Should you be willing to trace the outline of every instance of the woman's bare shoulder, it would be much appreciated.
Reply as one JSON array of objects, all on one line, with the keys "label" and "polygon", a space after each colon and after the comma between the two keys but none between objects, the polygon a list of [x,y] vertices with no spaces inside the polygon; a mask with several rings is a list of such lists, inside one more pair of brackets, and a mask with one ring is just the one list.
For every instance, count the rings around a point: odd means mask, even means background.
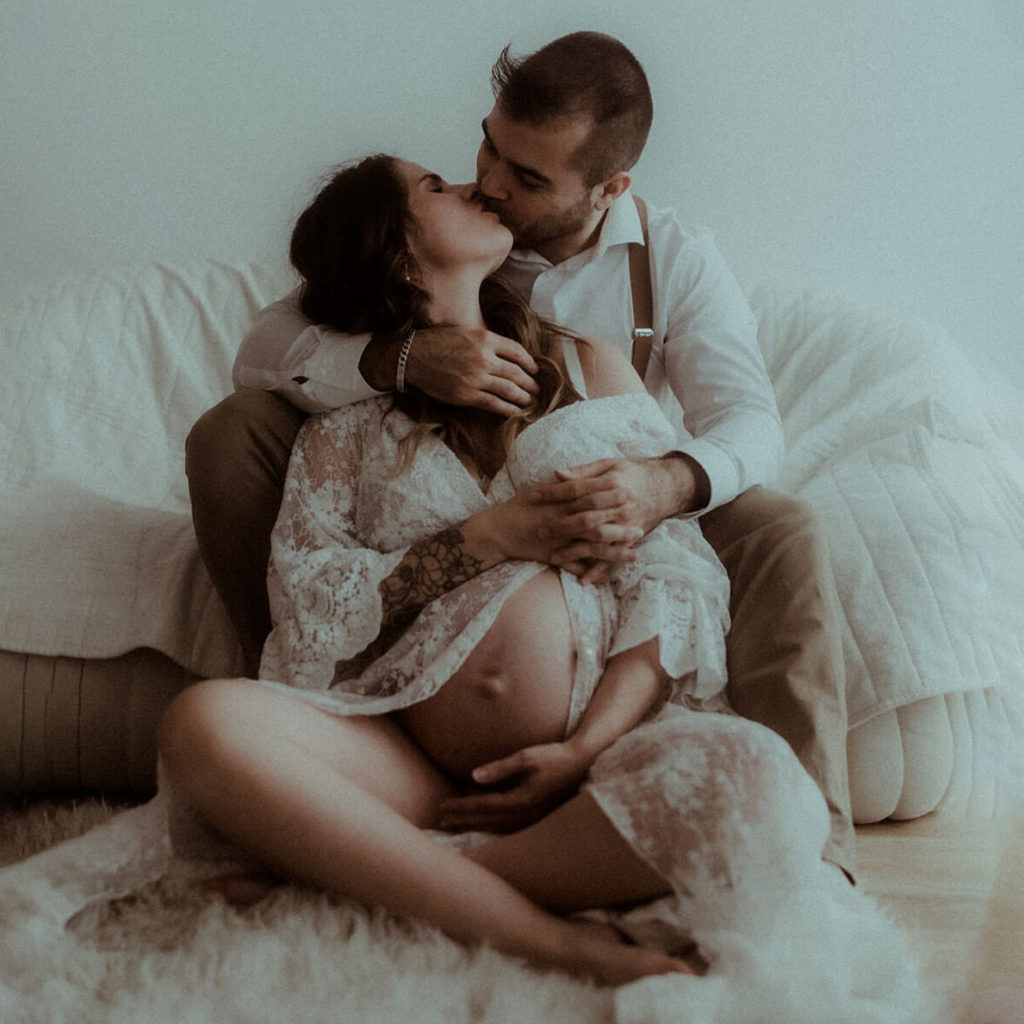
[{"label": "woman's bare shoulder", "polygon": [[624,354],[612,344],[604,340],[587,338],[576,341],[588,397],[597,398],[613,395],[645,391],[643,383]]}]

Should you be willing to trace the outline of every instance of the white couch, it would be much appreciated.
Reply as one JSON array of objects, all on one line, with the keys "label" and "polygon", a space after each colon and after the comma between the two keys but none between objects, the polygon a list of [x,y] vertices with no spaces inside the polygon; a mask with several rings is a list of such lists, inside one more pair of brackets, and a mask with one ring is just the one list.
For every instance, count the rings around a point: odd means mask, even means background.
[{"label": "white couch", "polygon": [[[234,351],[255,311],[292,287],[287,270],[267,264],[199,261],[114,269],[37,289],[0,309],[0,329],[8,370],[0,382],[0,431],[5,471],[0,497],[0,565],[0,793],[9,796],[80,789],[145,792],[153,785],[155,723],[169,698],[191,679],[240,671],[238,645],[194,547],[183,464],[183,441],[194,419],[228,392]],[[843,610],[850,718],[851,781],[858,820],[911,817],[951,804],[993,808],[1007,796],[1021,750],[1020,694],[1024,691],[1024,423],[1010,406],[993,403],[955,346],[940,331],[824,294],[786,294],[765,290],[751,296],[760,321],[762,345],[787,432],[787,456],[779,486],[811,502],[827,519]]]}]

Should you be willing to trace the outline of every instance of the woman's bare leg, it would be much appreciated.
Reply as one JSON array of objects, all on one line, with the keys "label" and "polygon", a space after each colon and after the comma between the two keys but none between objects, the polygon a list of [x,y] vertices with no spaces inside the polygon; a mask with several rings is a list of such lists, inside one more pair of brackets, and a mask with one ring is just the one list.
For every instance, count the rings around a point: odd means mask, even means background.
[{"label": "woman's bare leg", "polygon": [[493,840],[467,851],[466,856],[495,873],[532,900],[555,913],[568,913],[598,907],[607,909],[637,905],[667,894],[670,890],[668,883],[633,851],[591,797],[584,792],[571,799],[531,826]]},{"label": "woman's bare leg", "polygon": [[169,708],[161,728],[161,752],[167,772],[211,825],[273,869],[402,915],[425,919],[458,940],[485,944],[542,965],[559,967],[618,985],[648,974],[690,970],[685,963],[659,952],[625,945],[606,929],[564,920],[545,910],[486,867],[439,844],[420,830],[436,822],[439,803],[451,792],[448,783],[394,724],[385,719],[343,719],[326,714],[303,702],[247,681],[219,681],[195,684]]}]

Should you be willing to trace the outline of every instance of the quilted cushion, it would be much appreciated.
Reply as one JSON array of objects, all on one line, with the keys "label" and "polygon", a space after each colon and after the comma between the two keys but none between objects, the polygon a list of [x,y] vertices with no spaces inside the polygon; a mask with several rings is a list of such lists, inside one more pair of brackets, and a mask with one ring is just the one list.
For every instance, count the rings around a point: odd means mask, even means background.
[{"label": "quilted cushion", "polygon": [[843,634],[851,725],[927,697],[997,687],[1018,696],[1024,688],[1024,460],[998,429],[1001,421],[967,361],[941,331],[825,294],[785,295],[764,291],[754,294],[767,366],[777,391],[788,447],[780,486],[808,501],[826,519],[844,619]]}]

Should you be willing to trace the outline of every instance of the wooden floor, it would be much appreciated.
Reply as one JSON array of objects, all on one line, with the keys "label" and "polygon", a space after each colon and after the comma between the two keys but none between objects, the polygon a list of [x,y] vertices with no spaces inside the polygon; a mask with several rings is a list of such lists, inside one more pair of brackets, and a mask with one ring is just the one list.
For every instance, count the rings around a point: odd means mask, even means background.
[{"label": "wooden floor", "polygon": [[913,821],[858,827],[857,848],[859,885],[885,905],[911,932],[925,960],[930,981],[954,998],[960,1024],[1024,1024],[1024,821],[976,820],[939,813]]}]

